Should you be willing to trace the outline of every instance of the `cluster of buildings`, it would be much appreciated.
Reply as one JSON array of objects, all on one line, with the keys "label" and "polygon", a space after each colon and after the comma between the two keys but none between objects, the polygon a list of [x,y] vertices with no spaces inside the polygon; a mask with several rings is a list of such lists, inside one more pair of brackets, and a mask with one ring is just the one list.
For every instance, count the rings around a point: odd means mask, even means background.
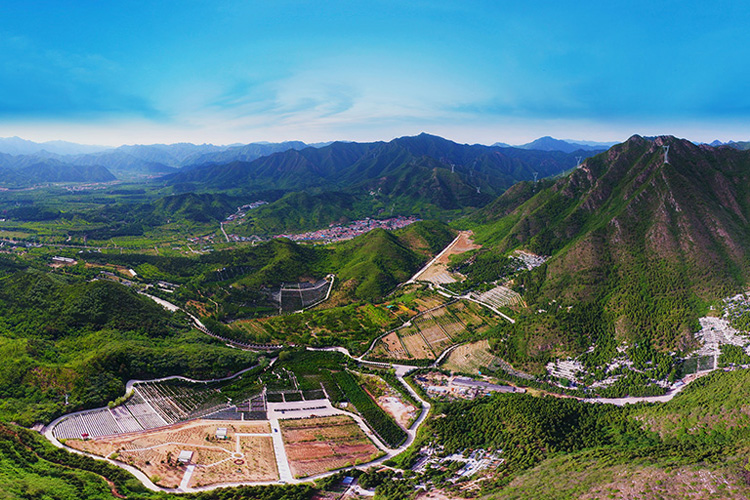
[{"label": "cluster of buildings", "polygon": [[546,257],[537,255],[527,251],[521,250],[517,250],[511,255],[520,261],[522,265],[519,270],[524,268],[528,270],[531,270],[542,265],[547,259]]},{"label": "cluster of buildings", "polygon": [[207,234],[209,235],[193,237],[188,238],[188,241],[192,243],[213,243],[214,241],[214,234]]},{"label": "cluster of buildings", "polygon": [[239,242],[249,242],[256,243],[266,241],[266,239],[256,235],[246,236],[248,237],[243,236],[239,236],[235,234],[228,234],[228,238],[232,241]]},{"label": "cluster of buildings", "polygon": [[121,277],[109,271],[100,270],[100,275],[103,279],[107,279],[124,285],[130,287],[135,286],[135,282]]},{"label": "cluster of buildings", "polygon": [[433,398],[442,398],[451,400],[460,399],[474,399],[495,392],[502,392],[506,393],[519,392],[525,392],[524,389],[511,386],[500,385],[481,380],[476,380],[468,377],[458,376],[449,376],[439,372],[431,372],[413,377],[415,382],[420,385],[427,395]]},{"label": "cluster of buildings", "polygon": [[331,224],[328,228],[297,234],[280,234],[273,237],[277,238],[288,238],[294,241],[338,241],[351,239],[357,236],[378,228],[392,230],[405,227],[420,220],[414,217],[408,217],[398,216],[386,219],[375,219],[367,218],[355,221],[347,225],[341,225]]},{"label": "cluster of buildings", "polygon": [[421,457],[412,468],[415,472],[421,473],[428,469],[442,469],[447,470],[447,466],[452,462],[461,462],[464,464],[449,481],[454,483],[463,478],[467,479],[488,468],[496,469],[505,461],[501,456],[501,450],[496,452],[491,452],[484,449],[480,449],[474,450],[468,453],[441,456],[442,449],[438,447],[426,446],[420,450]]},{"label": "cluster of buildings", "polygon": [[78,262],[74,259],[60,256],[53,256],[52,261],[49,265],[54,268],[56,268],[75,265]]},{"label": "cluster of buildings", "polygon": [[742,316],[750,312],[750,293],[745,292],[723,300],[724,310],[722,316],[725,319],[729,321],[740,318]]},{"label": "cluster of buildings", "polygon": [[168,293],[174,293],[177,288],[179,288],[180,285],[164,281],[157,281],[156,285],[159,290]]},{"label": "cluster of buildings", "polygon": [[237,212],[228,216],[224,221],[233,221],[245,217],[247,211],[252,210],[268,203],[268,202],[261,200],[250,203],[243,205],[237,208]]},{"label": "cluster of buildings", "polygon": [[111,182],[99,183],[94,183],[78,184],[65,186],[65,189],[70,192],[77,192],[93,190],[100,190],[105,189],[110,187],[115,182],[109,181]]}]

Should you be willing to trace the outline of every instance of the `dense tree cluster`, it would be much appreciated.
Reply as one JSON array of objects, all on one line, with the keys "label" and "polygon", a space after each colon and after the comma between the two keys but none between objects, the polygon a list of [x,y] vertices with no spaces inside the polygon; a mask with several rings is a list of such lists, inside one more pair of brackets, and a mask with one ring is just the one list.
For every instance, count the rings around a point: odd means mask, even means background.
[{"label": "dense tree cluster", "polygon": [[368,423],[375,433],[390,447],[395,448],[406,440],[407,435],[373,400],[357,383],[350,373],[346,371],[335,372],[334,377],[349,401],[355,406],[357,410]]}]

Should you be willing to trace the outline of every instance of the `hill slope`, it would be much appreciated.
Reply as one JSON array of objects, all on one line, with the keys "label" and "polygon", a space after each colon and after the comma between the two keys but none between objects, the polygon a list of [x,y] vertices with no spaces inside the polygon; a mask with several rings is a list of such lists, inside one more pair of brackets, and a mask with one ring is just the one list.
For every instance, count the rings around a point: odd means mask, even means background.
[{"label": "hill slope", "polygon": [[[582,167],[554,183],[519,185],[471,217],[479,239],[501,253],[520,247],[552,257],[547,264],[522,280],[529,300],[543,305],[554,299],[574,306],[582,302],[591,306],[588,328],[577,328],[574,351],[595,343],[612,345],[611,340],[624,341],[650,340],[663,350],[690,348],[701,305],[745,286],[750,275],[748,219],[750,215],[750,154],[732,149],[700,146],[668,136],[649,140],[636,136],[584,162]],[[664,162],[663,146],[669,145],[669,163]],[[539,342],[537,352],[545,350]]]},{"label": "hill slope", "polygon": [[65,182],[107,182],[117,179],[107,168],[100,165],[92,165],[84,166],[69,164],[53,159],[48,159],[25,156],[12,156],[0,153],[0,186],[7,187],[23,187],[42,183]]}]

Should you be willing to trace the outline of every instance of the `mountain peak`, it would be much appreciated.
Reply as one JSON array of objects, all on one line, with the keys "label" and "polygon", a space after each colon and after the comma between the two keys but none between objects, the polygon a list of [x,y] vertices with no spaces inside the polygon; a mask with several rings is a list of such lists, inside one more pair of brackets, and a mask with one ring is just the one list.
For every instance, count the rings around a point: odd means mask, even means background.
[{"label": "mountain peak", "polygon": [[590,145],[557,139],[550,136],[543,136],[529,143],[517,146],[516,147],[521,149],[547,151],[560,151],[566,153],[571,153],[577,151],[602,151],[608,148],[602,145]]},{"label": "mountain peak", "polygon": [[[612,316],[614,334],[618,341],[636,342],[645,339],[664,351],[690,347],[697,318],[693,304],[717,299],[728,290],[743,289],[750,278],[750,232],[747,228],[750,213],[745,202],[750,194],[746,173],[750,165],[750,153],[701,145],[669,135],[646,138],[634,134],[625,142],[587,160],[584,166],[538,192],[513,190],[471,217],[478,222],[487,221],[493,225],[483,231],[502,253],[519,247],[550,256],[540,291],[540,302],[554,299],[595,304]],[[651,305],[648,314],[642,314],[644,297]],[[662,146],[670,146],[667,164]]]}]

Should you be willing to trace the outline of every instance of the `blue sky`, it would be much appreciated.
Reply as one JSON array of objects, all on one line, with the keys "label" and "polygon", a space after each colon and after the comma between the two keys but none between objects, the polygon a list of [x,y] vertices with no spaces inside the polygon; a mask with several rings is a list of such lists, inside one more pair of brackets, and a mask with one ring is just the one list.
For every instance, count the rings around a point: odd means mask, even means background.
[{"label": "blue sky", "polygon": [[740,2],[648,1],[611,2],[481,1],[343,1],[309,2],[285,0],[247,1],[0,1],[0,136],[16,135],[35,140],[61,139],[102,144],[173,142],[181,141],[222,143],[291,140],[384,140],[425,131],[463,142],[526,142],[542,135],[589,140],[622,140],[635,133],[646,135],[668,133],[697,140],[750,140],[750,29],[750,9]]}]

